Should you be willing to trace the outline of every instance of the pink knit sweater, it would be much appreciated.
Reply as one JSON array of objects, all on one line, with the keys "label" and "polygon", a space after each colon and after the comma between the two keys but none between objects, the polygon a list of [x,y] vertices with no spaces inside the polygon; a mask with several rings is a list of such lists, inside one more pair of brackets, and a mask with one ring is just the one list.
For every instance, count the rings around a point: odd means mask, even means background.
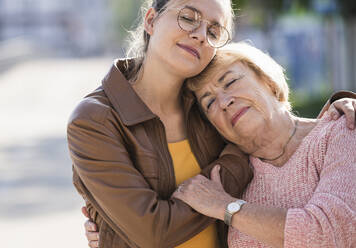
[{"label": "pink knit sweater", "polygon": [[[347,130],[345,118],[343,117],[336,121],[331,121],[326,115],[303,140],[301,144],[286,164],[282,167],[275,167],[256,158],[250,157],[251,163],[254,169],[254,177],[242,198],[248,202],[268,206],[273,206],[288,209],[284,234],[284,247],[302,248],[313,247],[323,248],[330,247],[356,247],[356,130]],[[230,227],[228,239],[229,247],[269,247],[251,237],[240,232],[236,229]]]}]

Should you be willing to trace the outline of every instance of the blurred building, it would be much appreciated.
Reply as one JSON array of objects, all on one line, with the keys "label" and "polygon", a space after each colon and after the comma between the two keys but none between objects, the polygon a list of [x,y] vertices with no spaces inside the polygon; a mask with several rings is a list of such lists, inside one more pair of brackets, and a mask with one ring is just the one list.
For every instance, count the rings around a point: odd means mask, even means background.
[{"label": "blurred building", "polygon": [[105,42],[105,29],[109,18],[107,1],[103,0],[63,0],[59,1],[39,0],[0,0],[0,44],[14,40],[22,40],[39,50],[47,52],[49,51],[61,54],[76,55],[88,55],[101,53]]},{"label": "blurred building", "polygon": [[352,54],[353,50],[347,47],[348,42],[346,32],[347,27],[344,21],[339,16],[335,15],[325,18],[322,16],[313,14],[295,15],[290,14],[282,16],[273,21],[273,25],[267,29],[261,29],[254,26],[240,18],[240,22],[237,26],[235,41],[246,40],[250,41],[257,47],[267,52],[283,66],[286,70],[289,83],[293,90],[302,91],[309,94],[317,94],[337,90],[356,90],[356,76],[355,69],[349,69],[351,64],[350,59],[355,58]]}]

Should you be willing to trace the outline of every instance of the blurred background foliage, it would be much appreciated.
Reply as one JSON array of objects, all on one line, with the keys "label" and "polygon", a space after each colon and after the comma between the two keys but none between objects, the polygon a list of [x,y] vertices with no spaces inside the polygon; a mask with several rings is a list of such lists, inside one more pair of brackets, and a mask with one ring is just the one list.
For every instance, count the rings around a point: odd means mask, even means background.
[{"label": "blurred background foliage", "polygon": [[[336,90],[356,90],[356,0],[232,0],[236,15],[234,35],[234,41],[247,40],[257,47],[267,52],[285,68],[292,91],[292,98],[293,104],[300,114],[315,116],[321,102]],[[127,43],[128,30],[132,30],[140,15],[140,7],[144,0],[64,0],[60,2],[43,0],[0,0],[0,72],[12,65],[27,58],[31,59],[35,57],[78,57],[82,58],[103,56],[116,57],[125,56],[125,50]],[[309,114],[312,109],[317,110]]]},{"label": "blurred background foliage", "polygon": [[[334,91],[341,90],[356,90],[356,1],[352,0],[252,0],[232,0],[236,16],[235,41],[247,40],[259,48],[267,52],[286,68],[286,72],[291,88],[291,101],[293,105],[294,112],[300,116],[311,117],[316,117],[322,106]],[[125,35],[132,27],[140,11],[139,7],[143,0],[123,0],[121,1],[113,1],[115,21],[118,27],[116,36],[124,39],[119,41],[124,44]]]},{"label": "blurred background foliage", "polygon": [[[252,18],[249,19],[251,24],[267,33],[271,31],[281,18],[288,16],[301,16],[301,18],[307,18],[311,15],[321,20],[324,28],[329,29],[340,17],[344,30],[335,35],[344,36],[344,42],[336,45],[343,46],[347,54],[344,58],[343,66],[348,67],[342,73],[348,73],[346,83],[334,82],[328,83],[323,81],[317,91],[311,92],[305,89],[299,90],[292,87],[291,100],[294,111],[297,115],[307,117],[315,117],[319,112],[321,108],[325,103],[332,92],[339,89],[343,89],[356,90],[356,78],[355,74],[356,66],[356,0],[340,0],[336,1],[326,0],[270,0],[266,1],[262,0],[232,0],[235,12],[238,17],[237,21],[245,16],[244,12],[254,13]],[[327,46],[325,50],[327,54],[331,48]],[[333,77],[334,80],[341,80],[336,77]],[[330,56],[329,60],[336,59]],[[338,60],[337,63],[343,63]],[[331,75],[329,68],[329,77]]]}]

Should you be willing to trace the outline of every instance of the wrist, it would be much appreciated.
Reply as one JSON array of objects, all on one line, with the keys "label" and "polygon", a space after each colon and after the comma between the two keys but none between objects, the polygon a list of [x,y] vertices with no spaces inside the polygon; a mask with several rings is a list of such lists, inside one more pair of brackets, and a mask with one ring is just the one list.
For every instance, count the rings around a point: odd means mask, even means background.
[{"label": "wrist", "polygon": [[232,224],[232,219],[234,215],[238,214],[238,213],[241,209],[244,204],[247,202],[241,199],[235,199],[235,200],[231,202],[227,205],[225,210],[224,221],[226,225],[231,226]]},{"label": "wrist", "polygon": [[221,202],[218,213],[219,213],[217,217],[216,218],[222,221],[224,221],[225,214],[228,203],[229,205],[232,202],[234,202],[239,199],[232,197],[228,197],[226,198]]}]

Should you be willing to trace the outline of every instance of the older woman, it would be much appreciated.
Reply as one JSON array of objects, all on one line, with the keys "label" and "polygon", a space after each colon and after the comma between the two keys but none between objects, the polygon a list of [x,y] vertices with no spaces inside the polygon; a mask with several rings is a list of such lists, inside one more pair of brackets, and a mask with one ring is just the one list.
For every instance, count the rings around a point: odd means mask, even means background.
[{"label": "older woman", "polygon": [[193,90],[202,110],[208,119],[225,138],[235,144],[246,153],[250,155],[250,161],[255,176],[241,199],[237,199],[226,193],[220,183],[219,168],[213,168],[212,181],[200,175],[183,183],[173,195],[190,205],[199,212],[208,216],[225,221],[231,227],[229,231],[229,247],[356,247],[356,131],[347,129],[344,116],[334,122],[327,114],[322,119],[309,119],[296,117],[290,112],[289,93],[282,67],[267,55],[252,46],[242,43],[236,43],[221,49],[209,67],[201,74],[188,82],[188,87]]}]

